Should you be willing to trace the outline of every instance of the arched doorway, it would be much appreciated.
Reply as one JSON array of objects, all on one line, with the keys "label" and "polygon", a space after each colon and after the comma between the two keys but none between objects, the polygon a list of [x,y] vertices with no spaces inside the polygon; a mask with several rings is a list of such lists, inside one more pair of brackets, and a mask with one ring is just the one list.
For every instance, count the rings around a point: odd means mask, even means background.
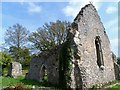
[{"label": "arched doorway", "polygon": [[40,72],[40,82],[47,82],[48,80],[47,69],[45,65],[42,65]]}]

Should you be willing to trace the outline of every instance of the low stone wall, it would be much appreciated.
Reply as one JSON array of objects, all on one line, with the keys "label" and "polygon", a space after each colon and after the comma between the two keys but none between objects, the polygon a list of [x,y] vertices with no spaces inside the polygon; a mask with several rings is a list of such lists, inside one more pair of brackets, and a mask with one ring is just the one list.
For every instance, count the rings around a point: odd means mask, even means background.
[{"label": "low stone wall", "polygon": [[29,68],[28,73],[27,73],[25,78],[28,79],[36,80],[40,82],[41,82],[45,81],[43,80],[46,73],[46,77],[49,83],[55,84],[59,83],[59,62],[58,57],[59,47],[56,47],[53,49],[48,53],[41,53],[40,55],[33,57],[33,58],[30,63],[30,67]]}]

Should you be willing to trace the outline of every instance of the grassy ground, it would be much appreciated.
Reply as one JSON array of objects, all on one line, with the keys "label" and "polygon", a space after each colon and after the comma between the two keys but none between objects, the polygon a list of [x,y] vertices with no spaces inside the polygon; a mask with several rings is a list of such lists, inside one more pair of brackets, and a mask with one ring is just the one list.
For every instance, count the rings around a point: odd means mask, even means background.
[{"label": "grassy ground", "polygon": [[118,85],[116,85],[111,88],[119,88],[119,90],[120,90],[120,85],[116,84]]},{"label": "grassy ground", "polygon": [[111,85],[106,89],[109,90],[120,90],[120,84],[118,83],[116,84]]},{"label": "grassy ground", "polygon": [[[33,87],[33,86],[37,88],[39,87],[50,86],[51,88],[51,85],[46,83],[42,84],[37,81],[32,80],[28,80],[24,79],[24,76],[16,77],[18,78],[14,78],[2,76],[0,78],[0,89],[4,87],[9,87],[21,85],[22,87],[27,88],[29,89]],[[115,84],[108,86],[106,90],[120,90],[120,84],[118,83],[119,84]],[[95,90],[97,90],[96,88]]]},{"label": "grassy ground", "polygon": [[17,78],[14,78],[1,76],[0,79],[2,82],[0,82],[0,88],[6,87],[9,86],[9,87],[12,86],[21,85],[28,88],[32,88],[32,86],[39,87],[40,85],[40,83],[36,81],[32,80],[27,80],[23,78],[25,77],[21,76]]},{"label": "grassy ground", "polygon": [[44,83],[39,83],[38,81],[32,80],[28,80],[24,79],[24,76],[22,76],[15,78],[2,76],[0,78],[1,82],[0,80],[0,89],[6,87],[12,87],[21,86],[19,87],[23,86],[21,87],[29,89],[32,88],[34,86],[36,88],[41,87],[39,88],[50,87],[48,88],[52,87],[50,88],[54,87],[58,88],[58,86],[57,85],[53,85],[49,83],[46,81],[42,82]]},{"label": "grassy ground", "polygon": [[44,87],[58,87],[55,85],[53,85],[49,83],[46,81],[46,76],[45,79],[44,83],[39,83],[38,81],[32,80],[28,80],[24,79],[25,75],[28,71],[28,69],[25,69],[21,72],[24,72],[22,74],[24,75],[16,78],[6,77],[7,75],[7,69],[5,68],[3,72],[3,76],[0,77],[0,89],[6,87],[12,87],[21,86],[28,89],[28,88],[32,88],[33,86],[37,88],[39,87],[43,88]]}]

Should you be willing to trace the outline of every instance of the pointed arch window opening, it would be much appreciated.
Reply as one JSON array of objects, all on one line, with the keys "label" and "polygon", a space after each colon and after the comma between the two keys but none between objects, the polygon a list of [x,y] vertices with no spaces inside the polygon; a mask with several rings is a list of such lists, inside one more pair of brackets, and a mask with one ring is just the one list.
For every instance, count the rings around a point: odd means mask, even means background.
[{"label": "pointed arch window opening", "polygon": [[99,67],[99,69],[100,67],[103,71],[104,67],[103,54],[102,52],[101,43],[100,36],[96,36],[95,42],[96,50],[97,60],[97,64]]},{"label": "pointed arch window opening", "polygon": [[48,78],[47,69],[45,65],[44,64],[41,68],[41,69],[40,73],[41,71],[40,75],[41,73],[42,82],[47,82],[48,80]]}]

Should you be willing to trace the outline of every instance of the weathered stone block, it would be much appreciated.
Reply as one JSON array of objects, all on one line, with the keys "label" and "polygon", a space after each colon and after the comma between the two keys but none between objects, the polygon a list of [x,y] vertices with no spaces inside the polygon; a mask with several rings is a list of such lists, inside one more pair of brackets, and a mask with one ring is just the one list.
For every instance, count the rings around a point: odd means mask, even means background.
[{"label": "weathered stone block", "polygon": [[11,61],[10,66],[8,70],[8,76],[15,77],[23,75],[22,74],[22,65],[18,62],[12,62]]}]

